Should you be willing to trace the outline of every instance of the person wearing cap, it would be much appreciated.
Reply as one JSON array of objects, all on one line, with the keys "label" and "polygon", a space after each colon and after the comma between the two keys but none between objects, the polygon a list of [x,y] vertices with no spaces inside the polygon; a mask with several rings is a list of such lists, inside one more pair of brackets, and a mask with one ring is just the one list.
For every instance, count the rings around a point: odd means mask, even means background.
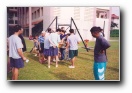
[{"label": "person wearing cap", "polygon": [[[40,52],[39,57],[39,62],[42,63],[43,63],[44,59],[43,50],[44,52],[44,37],[45,31],[42,31],[40,36],[38,37],[39,47],[39,54]],[[42,57],[42,58],[41,59],[41,57]]]},{"label": "person wearing cap", "polygon": [[90,31],[93,37],[97,39],[96,40],[94,50],[94,62],[93,69],[95,80],[105,80],[105,73],[106,69],[107,61],[106,48],[107,50],[110,46],[110,45],[106,39],[102,36],[100,34],[100,29],[102,28],[98,27],[95,26],[91,28]]}]

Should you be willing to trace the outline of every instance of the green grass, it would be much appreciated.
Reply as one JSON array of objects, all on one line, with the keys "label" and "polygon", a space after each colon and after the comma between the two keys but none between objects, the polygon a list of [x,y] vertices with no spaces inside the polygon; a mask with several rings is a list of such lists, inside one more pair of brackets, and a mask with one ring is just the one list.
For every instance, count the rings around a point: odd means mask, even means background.
[{"label": "green grass", "polygon": [[[29,63],[24,63],[25,65],[25,67],[19,70],[19,80],[94,80],[93,71],[93,50],[91,50],[88,52],[86,52],[86,50],[82,48],[83,44],[79,44],[79,54],[76,60],[75,64],[76,68],[72,69],[70,69],[67,67],[71,64],[70,63],[69,61],[60,61],[59,64],[58,68],[55,67],[55,63],[52,63],[51,68],[47,68],[47,64],[40,64],[38,61],[38,57],[36,57],[32,54],[29,53],[33,45],[33,42],[26,40],[27,48],[27,52],[24,53],[26,57],[30,60]],[[119,45],[118,41],[113,41],[115,42],[110,42],[111,46],[107,51],[108,61],[106,72],[106,80],[119,80]],[[11,76],[11,73],[8,73],[7,75],[7,79],[10,80]],[[89,42],[89,46],[94,46],[94,42]]]},{"label": "green grass", "polygon": [[119,37],[110,37],[110,40],[119,40]]}]

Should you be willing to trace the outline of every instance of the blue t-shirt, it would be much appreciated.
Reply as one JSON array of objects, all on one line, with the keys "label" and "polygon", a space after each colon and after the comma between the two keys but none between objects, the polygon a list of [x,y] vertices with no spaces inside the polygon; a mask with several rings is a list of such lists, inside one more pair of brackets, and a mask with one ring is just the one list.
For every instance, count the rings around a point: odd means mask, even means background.
[{"label": "blue t-shirt", "polygon": [[38,39],[38,40],[40,43],[44,43],[44,37],[43,36],[39,36]]},{"label": "blue t-shirt", "polygon": [[[110,45],[106,39],[102,36],[98,36],[100,37],[96,38],[96,41],[94,51],[94,61],[97,62],[107,62],[106,49],[110,47]],[[102,54],[100,53],[103,49],[105,51],[106,52]]]},{"label": "blue t-shirt", "polygon": [[60,35],[60,39],[62,40],[66,35],[64,34],[65,35]]}]

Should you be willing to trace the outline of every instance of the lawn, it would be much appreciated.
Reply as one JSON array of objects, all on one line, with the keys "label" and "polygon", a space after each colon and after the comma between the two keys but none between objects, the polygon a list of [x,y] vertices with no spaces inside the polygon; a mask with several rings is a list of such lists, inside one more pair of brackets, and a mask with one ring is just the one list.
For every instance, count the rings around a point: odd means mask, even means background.
[{"label": "lawn", "polygon": [[[19,70],[19,80],[86,80],[91,81],[89,80],[94,80],[93,71],[93,50],[91,50],[88,52],[86,52],[86,50],[82,48],[83,44],[79,44],[79,54],[77,58],[76,59],[75,66],[77,66],[73,69],[69,69],[68,67],[70,64],[70,62],[68,61],[60,61],[59,64],[58,68],[55,67],[55,63],[53,63],[51,64],[51,68],[47,68],[47,64],[40,64],[38,61],[38,57],[34,56],[34,54],[29,53],[29,52],[33,46],[33,42],[28,40],[26,40],[27,47],[27,51],[24,53],[26,57],[30,60],[27,64],[25,61],[25,67]],[[119,42],[117,41],[112,41],[110,42],[111,46],[107,51],[108,63],[107,62],[106,76],[106,80],[120,80],[120,70],[119,53]],[[8,73],[7,75],[7,79],[10,80],[11,76],[11,73]],[[89,42],[89,46],[94,46],[94,43],[96,42]]]}]

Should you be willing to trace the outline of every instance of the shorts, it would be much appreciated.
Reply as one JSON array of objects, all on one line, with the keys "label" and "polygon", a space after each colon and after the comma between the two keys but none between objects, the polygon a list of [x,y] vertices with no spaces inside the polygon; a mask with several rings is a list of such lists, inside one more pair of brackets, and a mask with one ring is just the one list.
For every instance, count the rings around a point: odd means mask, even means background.
[{"label": "shorts", "polygon": [[95,80],[105,80],[105,74],[107,62],[94,62],[94,64],[93,68]]},{"label": "shorts", "polygon": [[49,49],[44,49],[44,53],[43,51],[44,55],[45,56],[50,56],[49,51]]},{"label": "shorts", "polygon": [[21,68],[25,67],[24,66],[24,62],[22,58],[16,59],[15,59],[11,57],[10,58],[10,67]]},{"label": "shorts", "polygon": [[40,43],[40,46],[41,50],[39,50],[39,53],[43,53],[44,49],[44,43]]},{"label": "shorts", "polygon": [[50,47],[49,50],[49,56],[57,56],[58,54],[58,47],[54,48],[55,47]]},{"label": "shorts", "polygon": [[76,56],[78,56],[78,50],[69,50],[69,58],[71,58],[71,59],[75,57]]}]

